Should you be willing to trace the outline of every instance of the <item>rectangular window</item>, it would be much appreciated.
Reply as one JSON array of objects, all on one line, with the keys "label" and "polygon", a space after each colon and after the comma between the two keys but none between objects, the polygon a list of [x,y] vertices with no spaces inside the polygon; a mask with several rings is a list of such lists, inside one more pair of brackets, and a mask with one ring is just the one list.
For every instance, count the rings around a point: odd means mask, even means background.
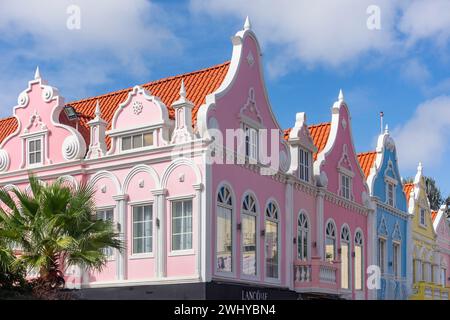
[{"label": "rectangular window", "polygon": [[301,149],[299,149],[299,179],[303,181],[309,182],[310,180],[310,169],[311,157],[311,153],[305,150]]},{"label": "rectangular window", "polygon": [[187,250],[192,249],[192,200],[186,200],[182,201],[177,201],[172,203],[172,251],[181,250]]},{"label": "rectangular window", "polygon": [[40,138],[38,139],[28,140],[28,164],[32,165],[33,164],[37,164],[42,162],[42,147],[41,140]]},{"label": "rectangular window", "polygon": [[446,286],[446,280],[447,282],[446,274],[446,270],[447,269],[443,268],[441,270],[441,284],[442,286]]},{"label": "rectangular window", "polygon": [[383,239],[379,238],[378,243],[378,263],[380,268],[381,274],[384,274],[385,272],[385,264],[386,246],[385,248],[386,241]]},{"label": "rectangular window", "polygon": [[266,251],[266,276],[269,278],[278,278],[278,223],[272,221],[266,220],[266,231],[265,235]]},{"label": "rectangular window", "polygon": [[142,133],[133,135],[125,136],[121,138],[121,148],[123,151],[140,148],[149,146],[153,145],[153,133],[151,132],[144,132],[146,133]]},{"label": "rectangular window", "polygon": [[394,275],[396,278],[399,277],[400,257],[399,243],[394,243],[393,246],[393,271]]},{"label": "rectangular window", "polygon": [[394,186],[393,184],[388,182],[387,185],[387,204],[391,206],[394,206]]},{"label": "rectangular window", "polygon": [[242,222],[243,248],[243,266],[242,270],[244,275],[257,275],[256,264],[257,259],[256,244],[256,216],[247,214],[242,214],[241,218]]},{"label": "rectangular window", "polygon": [[426,226],[426,221],[425,217],[426,213],[425,209],[422,209],[421,207],[420,212],[420,223],[422,226]]},{"label": "rectangular window", "polygon": [[[113,209],[108,209],[104,210],[98,210],[96,213],[96,217],[98,220],[109,221],[113,222],[114,220],[114,218]],[[108,247],[108,248],[103,249],[104,254],[108,257],[112,257],[113,255],[113,248]]]},{"label": "rectangular window", "polygon": [[254,161],[257,161],[258,157],[258,133],[256,129],[249,127],[245,126],[245,156]]},{"label": "rectangular window", "polygon": [[364,270],[363,272],[362,250],[362,246],[358,245],[356,246],[355,247],[355,289],[358,290],[362,290],[363,288],[363,276]]},{"label": "rectangular window", "polygon": [[217,263],[217,270],[220,272],[232,272],[232,210],[233,209],[221,206],[217,206],[217,237],[216,241]]},{"label": "rectangular window", "polygon": [[341,174],[341,196],[349,200],[351,200],[351,177],[348,176],[344,174]]},{"label": "rectangular window", "polygon": [[349,251],[349,245],[346,243],[341,243],[341,287],[344,289],[349,289],[349,275],[350,271],[349,256],[350,252]]},{"label": "rectangular window", "polygon": [[150,253],[152,252],[152,238],[153,228],[152,205],[145,205],[141,206],[135,206],[132,208],[133,218],[132,216],[133,222],[133,251],[132,249],[133,254]]},{"label": "rectangular window", "polygon": [[335,260],[335,241],[334,239],[330,237],[326,237],[325,252],[325,256],[327,261],[331,262]]}]

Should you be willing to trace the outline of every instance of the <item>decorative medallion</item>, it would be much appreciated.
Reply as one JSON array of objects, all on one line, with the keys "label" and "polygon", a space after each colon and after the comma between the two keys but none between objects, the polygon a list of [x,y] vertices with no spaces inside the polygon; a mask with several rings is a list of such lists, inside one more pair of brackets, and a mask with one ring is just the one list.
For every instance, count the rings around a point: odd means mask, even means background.
[{"label": "decorative medallion", "polygon": [[139,101],[135,101],[133,104],[133,110],[134,114],[138,115],[142,112],[143,106],[142,102]]}]

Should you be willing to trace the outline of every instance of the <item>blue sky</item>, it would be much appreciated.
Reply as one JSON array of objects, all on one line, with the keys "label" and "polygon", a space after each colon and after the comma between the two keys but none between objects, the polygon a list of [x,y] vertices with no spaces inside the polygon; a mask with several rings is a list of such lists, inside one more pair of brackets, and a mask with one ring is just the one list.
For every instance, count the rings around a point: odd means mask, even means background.
[{"label": "blue sky", "polygon": [[[364,0],[270,1],[198,0],[184,1],[108,0],[34,1],[1,0],[0,5],[0,116],[9,116],[19,94],[33,76],[35,67],[39,65],[44,78],[58,88],[67,101],[94,95],[209,66],[229,60],[231,56],[231,36],[242,27],[246,15],[250,16],[254,30],[261,42],[266,80],[272,105],[281,125],[286,128],[293,125],[296,112],[306,111],[309,123],[329,121],[331,106],[342,87],[351,112],[355,145],[359,152],[373,149],[380,129],[379,112],[383,111],[400,153],[401,174],[405,177],[414,176],[418,161],[423,161],[425,174],[434,176],[445,195],[450,194],[450,170],[446,164],[450,145],[450,0]],[[81,29],[67,29],[67,8],[74,4],[80,8]],[[366,12],[371,4],[380,9],[380,29],[368,30],[366,22],[374,11]]]}]

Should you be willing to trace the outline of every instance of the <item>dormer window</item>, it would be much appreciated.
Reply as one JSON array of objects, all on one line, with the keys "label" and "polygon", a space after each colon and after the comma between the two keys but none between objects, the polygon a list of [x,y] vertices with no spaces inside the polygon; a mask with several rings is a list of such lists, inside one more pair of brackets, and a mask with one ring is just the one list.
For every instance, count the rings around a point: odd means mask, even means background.
[{"label": "dormer window", "polygon": [[311,152],[305,150],[301,148],[299,148],[299,179],[303,181],[308,182],[310,181],[310,174],[311,156]]},{"label": "dormer window", "polygon": [[124,136],[121,139],[121,149],[122,151],[126,151],[139,148],[151,146],[153,145],[153,132],[145,132],[143,133]]},{"label": "dormer window", "polygon": [[352,200],[351,193],[351,188],[352,178],[349,176],[345,174],[341,173],[341,196],[348,200]]},{"label": "dormer window", "polygon": [[27,144],[28,148],[27,152],[28,152],[27,158],[28,160],[28,164],[31,165],[41,164],[42,162],[42,139],[40,138],[33,138],[35,139],[31,139],[27,140]]},{"label": "dormer window", "polygon": [[245,126],[244,128],[245,132],[245,154],[246,158],[255,162],[257,161],[258,157],[257,158],[258,152],[258,131],[255,129],[246,125]]},{"label": "dormer window", "polygon": [[386,203],[391,206],[394,206],[395,204],[395,193],[394,191],[395,187],[393,183],[389,182],[387,182],[386,185]]}]

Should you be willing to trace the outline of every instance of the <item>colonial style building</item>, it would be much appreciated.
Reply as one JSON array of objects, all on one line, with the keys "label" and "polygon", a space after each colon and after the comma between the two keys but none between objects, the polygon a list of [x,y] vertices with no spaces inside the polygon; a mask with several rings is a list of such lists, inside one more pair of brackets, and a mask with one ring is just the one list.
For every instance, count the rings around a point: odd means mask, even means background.
[{"label": "colonial style building", "polygon": [[365,174],[370,191],[370,195],[376,208],[376,221],[370,226],[373,237],[373,259],[380,268],[381,274],[380,288],[376,292],[377,299],[384,300],[403,300],[409,296],[410,286],[407,282],[407,277],[411,265],[408,253],[411,242],[410,226],[412,216],[408,213],[406,201],[398,165],[398,160],[395,143],[386,126],[385,132],[379,135],[376,150],[358,154],[358,158]]},{"label": "colonial style building", "polygon": [[408,183],[404,185],[404,190],[407,198],[408,206],[408,211],[413,217],[411,229],[412,237],[412,250],[409,254],[412,265],[412,275],[408,280],[412,281],[412,292],[409,299],[418,300],[435,300],[448,299],[448,291],[440,285],[439,275],[441,271],[440,265],[441,259],[438,249],[437,240],[437,235],[434,228],[432,218],[432,212],[430,208],[430,204],[426,194],[426,188],[422,165],[420,162],[413,183]]},{"label": "colonial style building", "polygon": [[442,287],[441,294],[441,298],[444,300],[448,300],[450,295],[450,275],[449,271],[450,263],[450,220],[448,216],[447,217],[448,207],[444,205],[437,211],[432,212],[433,227],[437,235],[437,243],[439,255],[438,261],[438,266],[437,283]]},{"label": "colonial style building", "polygon": [[[46,82],[37,68],[34,78],[19,95],[11,117],[0,120],[0,186],[12,192],[15,188],[29,192],[28,175],[31,171],[44,183],[60,180],[75,187],[87,181],[95,188],[96,217],[113,221],[125,245],[125,250],[104,250],[109,260],[101,271],[84,270],[78,267],[66,268],[66,287],[76,289],[81,298],[136,299],[311,299],[319,298],[356,299],[449,299],[450,227],[444,208],[432,215],[427,198],[421,164],[413,183],[402,186],[395,144],[388,130],[379,136],[376,151],[357,155],[354,147],[350,112],[342,91],[331,106],[331,122],[309,125],[305,113],[297,113],[291,129],[283,130],[274,115],[265,84],[259,43],[247,17],[243,29],[232,36],[232,60],[208,68],[81,100],[67,103],[57,89]],[[367,285],[369,276],[377,265],[381,275],[373,288]]]}]

